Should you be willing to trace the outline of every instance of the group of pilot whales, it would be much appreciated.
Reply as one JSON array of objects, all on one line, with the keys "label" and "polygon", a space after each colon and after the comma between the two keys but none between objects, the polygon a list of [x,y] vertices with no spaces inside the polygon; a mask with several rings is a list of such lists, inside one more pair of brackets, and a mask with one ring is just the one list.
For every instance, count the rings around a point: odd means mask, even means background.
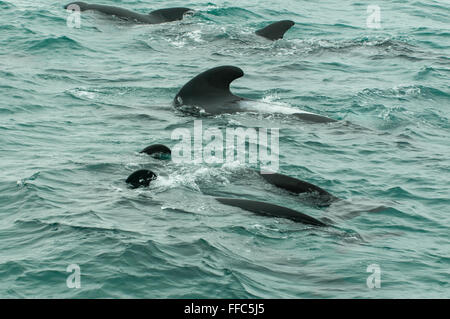
[{"label": "group of pilot whales", "polygon": [[[215,197],[215,200],[223,204],[241,208],[259,215],[275,217],[288,219],[305,224],[315,226],[327,226],[327,224],[315,218],[291,209],[284,207],[264,202],[235,198],[229,198]],[[339,199],[316,185],[284,175],[277,173],[265,174],[255,171],[258,174],[265,180],[270,183],[293,194],[309,194],[314,200],[316,206],[328,206],[335,201],[339,201]],[[149,187],[150,183],[158,178],[157,174],[150,170],[142,169],[132,173],[125,181],[133,188],[137,188],[142,186]],[[169,160],[171,157],[171,151],[169,147],[161,144],[155,144],[147,147],[139,152],[160,160]]]},{"label": "group of pilot whales", "polygon": [[[243,76],[244,72],[240,68],[233,66],[220,66],[205,71],[193,78],[182,87],[174,98],[173,103],[175,107],[183,110],[183,106],[190,106],[202,109],[204,113],[211,115],[250,111],[265,112],[258,108],[264,103],[250,100],[233,94],[230,90],[231,82]],[[166,8],[153,11],[147,14],[142,14],[118,7],[80,2],[72,2],[63,7],[66,9],[80,11],[95,11],[135,23],[144,24],[156,24],[182,20],[185,15],[193,12],[193,10],[183,7]],[[288,219],[308,225],[324,227],[330,225],[328,223],[291,209],[265,202],[236,198],[230,198],[214,197],[217,201],[223,204],[236,207],[260,215]],[[320,187],[298,179],[277,173],[269,174],[262,174],[257,172],[265,181],[277,187],[285,190],[293,194],[305,194],[315,198],[316,206],[328,206],[332,203],[341,200]],[[255,32],[255,34],[272,41],[282,39],[284,34],[295,24],[292,20],[283,20],[271,24]],[[158,178],[157,174],[149,170],[142,169],[134,172],[125,181],[131,188],[148,187],[150,183]],[[300,110],[286,109],[289,114],[303,121],[318,123],[325,123],[336,122],[336,120],[320,115]],[[140,152],[161,160],[170,159],[171,151],[169,147],[161,144],[155,144],[146,148]]]},{"label": "group of pilot whales", "polygon": [[[90,4],[83,2],[73,2],[64,6],[64,9],[82,12],[87,11],[95,11],[107,15],[114,16],[120,19],[139,24],[157,24],[182,20],[185,15],[194,12],[190,8],[181,7],[165,8],[153,11],[147,14],[142,14],[118,7],[105,5],[94,4]],[[290,20],[283,20],[271,24],[255,32],[258,35],[270,40],[275,40],[282,39],[285,32],[289,30],[295,23]]]}]

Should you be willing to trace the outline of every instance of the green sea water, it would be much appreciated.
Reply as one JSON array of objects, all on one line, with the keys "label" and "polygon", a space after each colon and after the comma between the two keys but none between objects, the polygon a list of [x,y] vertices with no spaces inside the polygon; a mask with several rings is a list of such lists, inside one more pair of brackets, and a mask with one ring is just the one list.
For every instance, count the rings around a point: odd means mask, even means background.
[{"label": "green sea water", "polygon": [[[92,12],[81,13],[80,28],[69,28],[63,1],[0,0],[0,298],[450,298],[450,121],[450,3],[446,1],[267,1],[194,1],[94,0],[98,3],[113,5],[144,13],[164,7],[186,6],[196,11],[181,21],[156,25],[136,25]],[[297,196],[268,184],[245,164],[189,164],[158,160],[138,153],[145,147],[158,142],[173,147],[172,132],[178,128],[193,129],[196,118],[173,108],[172,100],[182,85],[201,72],[219,65],[239,66],[246,74],[231,84],[234,94],[273,104],[273,113],[250,112],[201,118],[204,129],[238,127],[279,128],[279,172],[316,184],[343,200],[328,207],[315,207]],[[333,223],[331,227],[319,229],[281,219],[263,217],[218,203],[212,196],[238,197],[278,204]],[[272,42],[254,35],[254,31],[274,21],[289,19],[296,23],[281,40]],[[336,124],[309,124],[276,112],[279,106],[309,111],[336,119]],[[139,169],[150,169],[161,175],[149,188],[129,189],[125,183],[126,176]],[[69,288],[67,266],[79,265],[81,288]],[[380,28],[368,27],[368,5],[379,5]],[[368,267],[379,266],[379,286],[371,288]]]}]

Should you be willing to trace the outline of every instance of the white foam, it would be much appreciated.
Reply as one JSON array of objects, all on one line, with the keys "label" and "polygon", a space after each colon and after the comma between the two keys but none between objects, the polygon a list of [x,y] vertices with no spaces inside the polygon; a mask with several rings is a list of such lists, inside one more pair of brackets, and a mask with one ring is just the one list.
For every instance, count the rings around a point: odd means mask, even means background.
[{"label": "white foam", "polygon": [[92,100],[96,99],[97,97],[96,93],[82,90],[83,89],[78,89],[76,90],[68,90],[74,95],[80,98],[86,98]]},{"label": "white foam", "polygon": [[269,103],[262,101],[240,101],[239,104],[245,111],[257,112],[262,113],[270,113],[293,114],[297,113],[309,114],[315,114],[310,112],[309,112],[278,103]]},{"label": "white foam", "polygon": [[200,43],[205,41],[201,39],[202,31],[200,30],[195,30],[193,31],[192,31],[187,34],[189,37],[190,38],[196,42]]}]

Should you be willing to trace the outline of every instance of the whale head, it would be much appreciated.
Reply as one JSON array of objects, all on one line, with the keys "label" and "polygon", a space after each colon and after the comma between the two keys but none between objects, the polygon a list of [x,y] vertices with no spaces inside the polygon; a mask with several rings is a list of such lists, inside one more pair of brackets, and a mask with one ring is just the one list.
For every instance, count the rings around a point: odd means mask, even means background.
[{"label": "whale head", "polygon": [[165,160],[171,158],[171,149],[166,146],[162,144],[153,144],[140,151],[140,153],[144,153],[153,157],[157,159]]},{"label": "whale head", "polygon": [[79,11],[83,11],[88,10],[89,6],[89,4],[84,2],[80,2],[76,1],[78,2],[72,2],[64,6],[64,9],[68,10]]},{"label": "whale head", "polygon": [[149,186],[150,182],[156,179],[157,175],[153,172],[149,170],[138,170],[133,173],[127,178],[126,183],[130,185],[133,188],[137,188],[142,186],[147,187]]}]

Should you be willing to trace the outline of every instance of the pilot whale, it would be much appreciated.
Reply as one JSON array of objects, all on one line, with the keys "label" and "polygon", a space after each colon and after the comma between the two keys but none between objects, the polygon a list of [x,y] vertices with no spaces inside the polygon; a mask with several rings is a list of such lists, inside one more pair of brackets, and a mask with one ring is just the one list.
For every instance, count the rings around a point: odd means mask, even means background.
[{"label": "pilot whale", "polygon": [[[241,209],[252,212],[259,215],[271,217],[283,218],[291,220],[296,222],[314,226],[329,226],[321,221],[308,215],[302,213],[288,208],[265,202],[233,198],[227,198],[215,197],[215,200],[225,205],[242,208]],[[147,187],[149,186],[151,182],[157,179],[157,175],[152,171],[143,169],[133,172],[125,181],[133,188],[137,188],[142,186]]]},{"label": "pilot whale", "polygon": [[[311,199],[315,206],[324,207],[330,206],[333,202],[341,200],[340,199],[318,186],[302,180],[278,173],[271,173],[265,174],[255,170],[255,173],[259,174],[265,181],[279,188],[294,194],[308,194],[312,196],[304,199]],[[160,160],[167,160],[171,159],[171,149],[165,145],[161,144],[153,144],[143,149],[140,153],[144,153]]]},{"label": "pilot whale", "polygon": [[153,11],[148,14],[142,14],[118,7],[105,5],[94,4],[90,4],[83,2],[72,2],[63,7],[66,9],[78,11],[86,11],[90,10],[99,12],[104,14],[119,17],[117,18],[144,24],[156,24],[174,21],[181,20],[186,13],[193,10],[183,7],[166,8]]},{"label": "pilot whale", "polygon": [[138,188],[142,186],[148,187],[149,186],[151,181],[156,179],[157,175],[151,171],[149,170],[139,170],[134,172],[126,179],[126,183],[128,184],[133,188]]},{"label": "pilot whale", "polygon": [[283,20],[271,24],[263,28],[256,31],[255,33],[258,35],[270,40],[275,40],[282,39],[285,33],[295,24],[293,21],[289,20]]},{"label": "pilot whale", "polygon": [[261,177],[271,184],[277,187],[285,190],[291,193],[296,194],[309,194],[311,195],[310,199],[313,199],[316,206],[323,207],[329,206],[334,202],[340,200],[339,198],[331,194],[325,190],[320,187],[305,181],[285,175],[278,173],[265,174],[258,172]]},{"label": "pilot whale", "polygon": [[319,226],[323,227],[328,225],[323,222],[306,214],[288,208],[273,204],[264,202],[244,199],[232,198],[214,198],[218,201],[223,204],[230,206],[238,207],[244,210],[252,212],[258,215],[288,219],[296,222],[314,226]]},{"label": "pilot whale", "polygon": [[[173,102],[175,107],[185,110],[181,106],[189,106],[200,107],[206,114],[213,115],[228,113],[245,112],[252,112],[273,113],[274,108],[271,104],[252,100],[232,94],[230,90],[230,86],[231,82],[243,76],[244,72],[240,68],[233,66],[219,66],[203,72],[192,79],[183,86],[175,97]],[[323,123],[336,122],[336,120],[327,117],[312,113],[288,107],[276,105],[276,111],[282,113],[289,114],[305,121],[317,123]]]},{"label": "pilot whale", "polygon": [[165,160],[166,159],[170,159],[171,157],[171,149],[166,146],[162,144],[153,144],[143,149],[140,153],[143,153],[151,156],[157,159]]}]

